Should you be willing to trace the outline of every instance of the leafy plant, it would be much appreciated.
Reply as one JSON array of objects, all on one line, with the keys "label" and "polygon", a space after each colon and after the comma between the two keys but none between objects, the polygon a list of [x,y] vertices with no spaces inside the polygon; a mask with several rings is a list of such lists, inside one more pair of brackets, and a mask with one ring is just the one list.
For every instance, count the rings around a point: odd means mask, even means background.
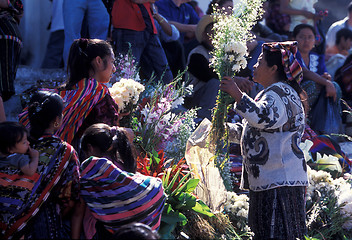
[{"label": "leafy plant", "polygon": [[193,211],[198,214],[209,217],[213,217],[214,215],[206,204],[195,196],[192,193],[197,186],[200,179],[191,179],[191,170],[179,180],[179,176],[182,170],[178,165],[174,166],[166,169],[162,178],[163,186],[167,197],[164,209],[161,220],[161,226],[159,230],[159,235],[160,233],[162,239],[170,239],[174,238],[172,234],[177,225],[183,226],[187,224],[188,220],[184,212]]}]

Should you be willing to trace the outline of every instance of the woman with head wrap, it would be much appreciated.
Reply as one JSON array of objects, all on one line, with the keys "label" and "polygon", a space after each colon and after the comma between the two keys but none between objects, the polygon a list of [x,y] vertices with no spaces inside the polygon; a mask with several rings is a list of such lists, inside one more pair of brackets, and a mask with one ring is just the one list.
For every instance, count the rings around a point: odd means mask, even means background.
[{"label": "woman with head wrap", "polygon": [[302,69],[295,57],[297,46],[297,42],[282,42],[278,43],[263,43],[263,49],[257,63],[254,67],[254,81],[263,85],[265,89],[258,94],[253,100],[247,94],[241,91],[232,79],[226,78],[221,81],[220,89],[230,94],[236,100],[235,109],[244,119],[241,123],[229,124],[229,138],[234,142],[240,143],[243,157],[243,167],[241,185],[243,189],[249,189],[249,226],[255,234],[254,239],[284,239],[288,240],[303,239],[307,231],[305,223],[305,203],[304,199],[305,189],[308,184],[307,168],[303,153],[298,147],[305,127],[305,108],[302,102],[306,98],[303,90],[299,87],[299,83],[302,78]]}]

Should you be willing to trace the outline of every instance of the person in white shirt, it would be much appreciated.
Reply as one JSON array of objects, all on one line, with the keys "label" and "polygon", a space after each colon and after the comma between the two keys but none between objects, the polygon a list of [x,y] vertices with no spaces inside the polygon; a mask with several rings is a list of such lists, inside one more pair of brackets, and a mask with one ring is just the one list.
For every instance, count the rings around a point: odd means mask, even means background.
[{"label": "person in white shirt", "polygon": [[349,28],[351,31],[352,29],[352,0],[347,7],[348,12],[348,16],[347,16],[343,19],[336,22],[331,25],[326,35],[326,49],[332,48],[335,44],[336,40],[336,34],[340,29],[345,28]]}]

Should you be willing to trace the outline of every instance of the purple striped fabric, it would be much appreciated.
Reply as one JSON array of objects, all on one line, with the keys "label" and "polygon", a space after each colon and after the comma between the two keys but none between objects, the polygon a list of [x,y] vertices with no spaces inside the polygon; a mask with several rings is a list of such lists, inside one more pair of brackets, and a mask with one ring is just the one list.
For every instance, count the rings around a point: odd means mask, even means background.
[{"label": "purple striped fabric", "polygon": [[99,158],[91,157],[82,163],[81,168],[81,195],[95,218],[103,223],[106,228],[111,232],[115,232],[121,226],[129,223],[136,222],[147,224],[154,230],[159,228],[161,215],[165,201],[165,195],[162,187],[162,183],[160,179],[144,175],[125,172],[120,169],[109,160],[104,158]]}]

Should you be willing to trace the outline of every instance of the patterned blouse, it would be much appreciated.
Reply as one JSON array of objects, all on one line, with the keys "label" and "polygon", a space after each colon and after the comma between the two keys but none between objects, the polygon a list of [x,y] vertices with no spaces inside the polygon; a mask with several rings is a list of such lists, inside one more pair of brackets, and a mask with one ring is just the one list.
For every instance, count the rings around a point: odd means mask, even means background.
[{"label": "patterned blouse", "polygon": [[240,123],[229,123],[229,135],[230,141],[240,143],[243,157],[243,165],[241,185],[242,189],[249,189],[253,191],[261,191],[283,186],[308,186],[308,181],[306,163],[302,152],[299,146],[305,125],[305,117],[303,107],[299,97],[295,90],[287,84],[282,82],[278,82],[270,86],[259,93],[254,100],[244,94],[239,104],[235,104],[235,108],[238,114],[245,119]]}]

